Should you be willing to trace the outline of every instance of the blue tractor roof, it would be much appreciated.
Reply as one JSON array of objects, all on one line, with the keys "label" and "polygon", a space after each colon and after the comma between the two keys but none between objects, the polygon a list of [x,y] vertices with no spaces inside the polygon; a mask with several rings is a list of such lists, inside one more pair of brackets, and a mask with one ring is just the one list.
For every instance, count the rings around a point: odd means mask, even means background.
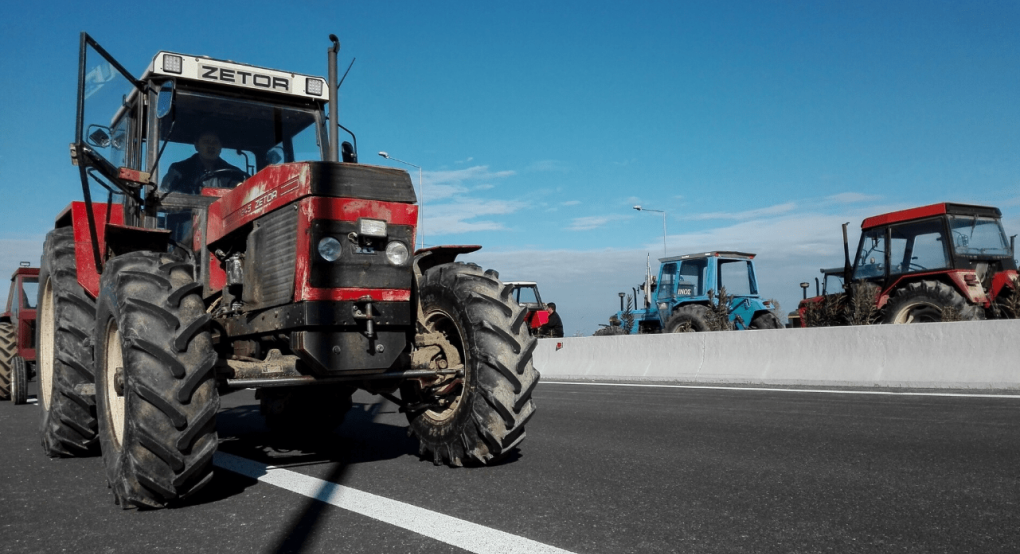
[{"label": "blue tractor roof", "polygon": [[715,251],[709,252],[688,254],[679,256],[669,257],[659,259],[660,263],[695,259],[713,257],[743,259],[750,260],[754,258],[757,254],[731,251]]}]

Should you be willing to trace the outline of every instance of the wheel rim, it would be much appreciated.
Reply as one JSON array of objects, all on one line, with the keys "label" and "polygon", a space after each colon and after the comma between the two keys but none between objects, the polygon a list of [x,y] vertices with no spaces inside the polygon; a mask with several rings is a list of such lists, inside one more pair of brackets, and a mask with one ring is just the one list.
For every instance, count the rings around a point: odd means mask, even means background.
[{"label": "wheel rim", "polygon": [[54,362],[55,318],[53,307],[52,279],[47,279],[44,289],[37,316],[40,336],[37,360],[40,390],[40,399],[44,410],[48,410],[50,403]]},{"label": "wheel rim", "polygon": [[447,423],[455,416],[462,402],[467,385],[468,376],[467,369],[469,361],[463,347],[464,341],[463,335],[459,327],[451,316],[445,312],[438,310],[429,314],[426,318],[426,326],[430,331],[442,333],[453,346],[459,351],[465,371],[463,381],[459,386],[459,391],[455,389],[451,394],[452,398],[451,403],[441,410],[427,410],[424,415],[439,424]]},{"label": "wheel rim", "polygon": [[102,368],[105,385],[102,392],[105,396],[107,409],[116,445],[119,449],[123,439],[125,423],[125,394],[118,394],[116,390],[116,374],[118,368],[123,368],[123,356],[119,331],[112,319],[108,324],[105,336],[105,354]]},{"label": "wheel rim", "polygon": [[941,311],[938,307],[925,303],[915,303],[906,307],[899,312],[896,317],[894,323],[899,324],[904,324],[930,322],[938,322],[942,321],[942,315]]}]

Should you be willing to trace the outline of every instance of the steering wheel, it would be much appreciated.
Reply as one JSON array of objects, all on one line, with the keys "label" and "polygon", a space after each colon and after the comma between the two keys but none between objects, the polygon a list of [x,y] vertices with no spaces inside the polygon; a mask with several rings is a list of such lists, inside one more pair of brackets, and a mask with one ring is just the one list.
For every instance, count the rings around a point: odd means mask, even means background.
[{"label": "steering wheel", "polygon": [[231,167],[229,168],[222,168],[204,172],[196,179],[195,184],[196,188],[201,188],[202,183],[213,179],[224,178],[229,181],[236,180],[232,185],[242,182],[250,177],[246,172],[236,168]]}]

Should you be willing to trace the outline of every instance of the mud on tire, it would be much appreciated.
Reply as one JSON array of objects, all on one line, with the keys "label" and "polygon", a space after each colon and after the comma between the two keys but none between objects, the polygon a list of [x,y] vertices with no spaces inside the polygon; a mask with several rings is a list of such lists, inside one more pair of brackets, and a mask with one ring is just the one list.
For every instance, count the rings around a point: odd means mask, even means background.
[{"label": "mud on tire", "polygon": [[921,281],[911,283],[894,293],[884,308],[884,322],[896,324],[902,323],[943,322],[943,310],[949,307],[953,310],[957,319],[963,321],[983,319],[983,311],[976,306],[969,304],[961,294],[950,286],[938,281]]},{"label": "mud on tire", "polygon": [[[430,268],[421,279],[420,296],[425,320],[430,331],[442,333],[460,351],[464,365],[464,378],[444,399],[443,405],[407,412],[410,428],[420,441],[419,454],[424,458],[430,455],[433,463],[459,466],[466,463],[487,464],[504,457],[525,438],[525,425],[535,412],[532,393],[539,380],[539,373],[533,366],[532,355],[538,341],[527,330],[525,320],[527,311],[511,299],[512,286],[502,284],[493,272],[484,272],[475,264],[449,263]],[[401,397],[411,404],[429,402],[417,381],[409,381],[401,386]]]},{"label": "mud on tire", "polygon": [[219,405],[213,370],[217,357],[212,346],[208,316],[200,294],[201,286],[193,281],[193,266],[169,254],[134,252],[110,260],[102,274],[96,329],[97,408],[104,465],[116,502],[125,507],[157,508],[195,493],[210,481],[213,475],[212,459],[218,445],[214,419]]},{"label": "mud on tire", "polygon": [[94,398],[84,393],[81,386],[94,384],[91,335],[95,325],[95,304],[77,281],[73,227],[56,228],[48,234],[44,246],[39,275],[39,292],[36,333],[37,357],[36,363],[39,386],[39,403],[42,415],[41,430],[42,447],[46,455],[53,457],[67,457],[93,454],[97,443],[97,426]]},{"label": "mud on tire", "polygon": [[665,332],[669,333],[690,332],[705,332],[711,330],[707,317],[709,311],[707,307],[700,305],[686,305],[676,309],[666,323]]},{"label": "mud on tire", "polygon": [[0,400],[7,400],[11,398],[11,384],[12,368],[11,364],[14,356],[16,339],[14,326],[10,323],[0,323]]}]

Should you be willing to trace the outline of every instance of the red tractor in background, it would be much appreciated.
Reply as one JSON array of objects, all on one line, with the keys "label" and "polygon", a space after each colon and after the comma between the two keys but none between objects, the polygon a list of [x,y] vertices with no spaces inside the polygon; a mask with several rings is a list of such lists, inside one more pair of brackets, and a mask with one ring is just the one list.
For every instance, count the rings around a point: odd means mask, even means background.
[{"label": "red tractor in background", "polygon": [[[845,260],[844,277],[849,295],[862,294],[866,284],[875,292],[875,307],[882,322],[894,324],[1017,317],[1017,264],[1014,258],[1014,240],[1007,237],[1001,224],[1001,212],[998,208],[954,203],[939,203],[866,218],[861,225],[862,232],[855,260],[851,266],[845,224],[843,228]],[[807,317],[801,317],[801,324],[807,326]]]},{"label": "red tractor in background", "polygon": [[511,295],[516,302],[527,310],[527,314],[525,317],[525,322],[529,331],[533,335],[537,335],[541,333],[540,328],[548,323],[550,313],[545,303],[543,303],[539,294],[536,282],[528,281],[511,281],[504,283],[508,286],[513,287]]},{"label": "red tractor in background", "polygon": [[[71,144],[72,161],[78,167],[85,202],[74,202],[58,216],[44,246],[40,273],[38,343],[42,444],[47,456],[87,456],[99,447],[115,501],[123,507],[161,507],[193,495],[213,478],[212,460],[218,446],[215,421],[220,395],[254,387],[270,432],[324,438],[343,420],[357,388],[380,395],[399,405],[419,443],[419,455],[439,465],[490,464],[518,448],[535,408],[531,395],[540,378],[531,361],[537,343],[524,325],[527,310],[515,303],[496,272],[454,260],[480,246],[439,246],[414,252],[419,206],[406,171],[357,163],[356,145],[339,142],[336,59],[340,41],[331,35],[328,79],[173,52],[158,52],[144,74],[136,79],[85,33],[81,34],[75,143]],[[211,149],[217,163],[184,179],[188,163],[197,170]],[[93,202],[93,194],[106,194],[105,202]]]},{"label": "red tractor in background", "polygon": [[25,404],[27,400],[27,384],[34,374],[34,369],[36,358],[36,300],[38,293],[38,268],[31,268],[29,262],[21,262],[20,267],[12,274],[10,291],[4,311],[0,316],[0,400],[11,400],[15,404]]}]

